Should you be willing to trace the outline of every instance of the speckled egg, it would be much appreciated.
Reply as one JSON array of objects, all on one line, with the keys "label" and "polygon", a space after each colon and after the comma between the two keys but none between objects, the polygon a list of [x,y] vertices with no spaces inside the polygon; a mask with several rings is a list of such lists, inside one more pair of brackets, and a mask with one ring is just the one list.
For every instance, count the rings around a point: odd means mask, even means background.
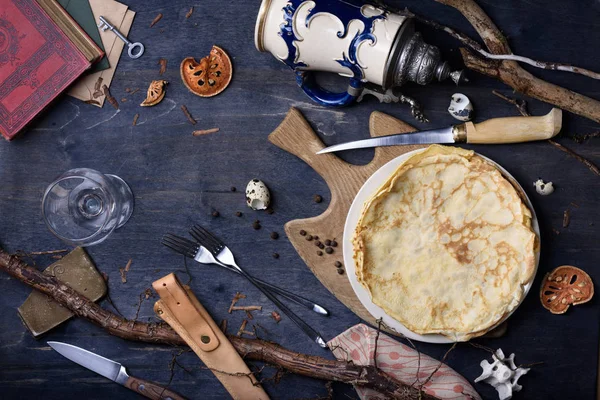
[{"label": "speckled egg", "polygon": [[270,193],[266,185],[261,180],[257,179],[252,179],[248,184],[245,191],[247,205],[254,210],[262,210],[267,209],[270,204]]},{"label": "speckled egg", "polygon": [[473,116],[474,111],[473,106],[468,97],[463,94],[459,93],[454,93],[451,98],[451,102],[448,111],[455,119],[466,122],[471,120]]}]

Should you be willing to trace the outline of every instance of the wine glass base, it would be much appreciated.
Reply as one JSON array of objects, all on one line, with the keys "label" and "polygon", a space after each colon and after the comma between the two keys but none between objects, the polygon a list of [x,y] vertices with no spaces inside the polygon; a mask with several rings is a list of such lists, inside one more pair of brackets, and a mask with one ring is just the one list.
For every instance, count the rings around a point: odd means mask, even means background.
[{"label": "wine glass base", "polygon": [[121,213],[115,229],[117,229],[124,225],[129,219],[133,212],[134,203],[134,199],[133,194],[128,184],[121,178],[115,175],[109,174],[105,174],[115,185],[118,191],[121,196],[122,206]]}]

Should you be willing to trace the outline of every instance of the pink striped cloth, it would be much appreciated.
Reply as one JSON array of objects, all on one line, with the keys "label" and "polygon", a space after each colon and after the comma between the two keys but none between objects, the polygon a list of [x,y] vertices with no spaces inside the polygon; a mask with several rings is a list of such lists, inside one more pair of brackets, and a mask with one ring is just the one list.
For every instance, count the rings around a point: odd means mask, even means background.
[{"label": "pink striped cloth", "polygon": [[[439,361],[421,353],[420,358],[416,350],[401,343],[380,332],[377,348],[377,364],[380,369],[406,384],[418,387],[424,382],[439,365]],[[353,362],[360,365],[374,364],[375,339],[377,334],[376,330],[363,324],[357,324],[328,342],[329,346],[336,358]],[[447,365],[443,364],[424,387],[424,392],[442,399],[467,399],[482,400],[479,395],[467,380]],[[357,392],[362,400],[380,400],[384,398],[375,391],[355,386]]]}]

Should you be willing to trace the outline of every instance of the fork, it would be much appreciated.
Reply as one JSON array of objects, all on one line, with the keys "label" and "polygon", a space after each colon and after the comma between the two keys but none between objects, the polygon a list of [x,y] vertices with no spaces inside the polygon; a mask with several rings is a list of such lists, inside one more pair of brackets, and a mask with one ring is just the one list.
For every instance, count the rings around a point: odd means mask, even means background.
[{"label": "fork", "polygon": [[319,333],[305,322],[286,306],[282,303],[270,292],[261,286],[260,283],[238,266],[232,253],[228,247],[219,239],[199,225],[194,225],[189,233],[219,261],[234,268],[256,287],[280,309],[285,314],[306,334],[316,343],[323,348],[327,348],[327,345]]},{"label": "fork", "polygon": [[[204,247],[193,241],[176,235],[167,233],[162,240],[162,244],[168,247],[178,253],[193,259],[201,264],[215,264],[235,273],[240,274],[240,272],[234,268],[220,262]],[[260,285],[289,300],[305,307],[321,315],[328,316],[329,312],[323,307],[303,297],[285,290],[262,280],[256,279]]]}]

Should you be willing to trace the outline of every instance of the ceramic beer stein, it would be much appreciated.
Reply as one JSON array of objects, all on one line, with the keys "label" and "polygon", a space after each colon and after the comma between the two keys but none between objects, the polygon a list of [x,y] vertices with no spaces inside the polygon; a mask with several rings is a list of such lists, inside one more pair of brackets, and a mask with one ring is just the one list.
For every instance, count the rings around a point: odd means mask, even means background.
[{"label": "ceramic beer stein", "polygon": [[[384,90],[401,85],[408,81],[425,84],[435,79],[442,80],[450,76],[451,72],[447,63],[441,61],[439,49],[423,42],[420,33],[415,32],[412,20],[358,0],[263,0],[258,16],[255,29],[255,45],[259,51],[267,51],[296,71],[298,83],[307,95],[321,105],[343,106],[352,102],[360,96],[367,82]],[[333,93],[321,88],[315,81],[312,71],[324,71],[336,73],[349,78],[349,85],[345,92]]]}]

